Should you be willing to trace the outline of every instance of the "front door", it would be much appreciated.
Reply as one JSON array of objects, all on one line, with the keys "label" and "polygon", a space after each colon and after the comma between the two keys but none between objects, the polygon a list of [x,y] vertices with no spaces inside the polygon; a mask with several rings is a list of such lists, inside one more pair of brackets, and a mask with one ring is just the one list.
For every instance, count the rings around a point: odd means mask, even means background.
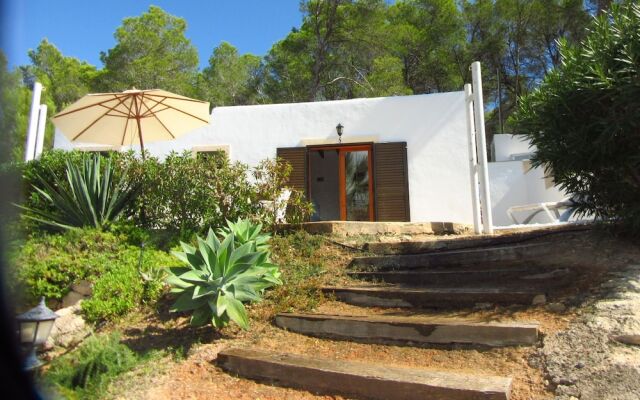
[{"label": "front door", "polygon": [[350,145],[309,147],[308,160],[309,181],[308,185],[310,198],[315,208],[315,213],[311,220],[319,221],[334,220],[359,221],[374,221],[372,167],[372,145]]}]

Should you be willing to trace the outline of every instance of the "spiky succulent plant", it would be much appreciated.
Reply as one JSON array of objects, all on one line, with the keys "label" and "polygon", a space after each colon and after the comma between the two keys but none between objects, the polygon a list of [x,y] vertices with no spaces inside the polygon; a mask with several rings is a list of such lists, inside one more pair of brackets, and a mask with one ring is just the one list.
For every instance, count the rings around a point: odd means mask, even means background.
[{"label": "spiky succulent plant", "polygon": [[269,252],[265,250],[258,250],[255,241],[249,241],[237,247],[234,233],[227,234],[221,242],[210,228],[207,239],[197,238],[197,248],[185,243],[181,243],[183,252],[174,252],[175,256],[184,262],[185,266],[169,268],[168,283],[173,287],[171,291],[179,295],[170,311],[192,311],[191,324],[198,326],[210,322],[215,328],[221,328],[231,320],[244,329],[248,329],[249,322],[246,310],[242,303],[260,301],[264,290],[270,287],[281,284],[278,267],[268,262]]}]

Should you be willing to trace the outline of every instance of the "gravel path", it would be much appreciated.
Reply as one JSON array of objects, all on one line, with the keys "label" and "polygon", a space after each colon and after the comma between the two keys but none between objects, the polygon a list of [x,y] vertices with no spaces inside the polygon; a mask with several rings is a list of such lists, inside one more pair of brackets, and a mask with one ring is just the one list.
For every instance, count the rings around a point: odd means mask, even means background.
[{"label": "gravel path", "polygon": [[562,400],[587,399],[635,400],[640,399],[640,346],[620,343],[612,338],[618,335],[640,335],[640,265],[635,263],[611,275],[611,279],[601,285],[597,291],[598,299],[581,311],[577,320],[570,325],[568,329],[548,336],[544,340],[544,345],[540,352],[545,363],[550,386],[555,388],[556,399]]}]

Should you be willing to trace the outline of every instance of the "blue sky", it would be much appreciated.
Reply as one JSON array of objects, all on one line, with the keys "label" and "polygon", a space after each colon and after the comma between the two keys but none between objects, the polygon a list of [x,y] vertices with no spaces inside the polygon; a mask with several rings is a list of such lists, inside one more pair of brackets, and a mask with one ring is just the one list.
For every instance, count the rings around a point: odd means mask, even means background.
[{"label": "blue sky", "polygon": [[172,14],[186,19],[188,26],[186,35],[198,49],[201,66],[206,66],[213,48],[223,41],[227,41],[237,47],[241,53],[265,54],[275,42],[285,37],[292,27],[300,27],[302,15],[299,10],[299,0],[157,0],[153,1],[131,0],[5,0],[2,31],[5,41],[2,46],[8,56],[10,68],[29,63],[27,51],[36,47],[42,38],[47,38],[61,50],[64,55],[75,57],[101,67],[99,52],[109,50],[115,43],[113,34],[124,17],[141,15],[151,5],[157,5]]}]

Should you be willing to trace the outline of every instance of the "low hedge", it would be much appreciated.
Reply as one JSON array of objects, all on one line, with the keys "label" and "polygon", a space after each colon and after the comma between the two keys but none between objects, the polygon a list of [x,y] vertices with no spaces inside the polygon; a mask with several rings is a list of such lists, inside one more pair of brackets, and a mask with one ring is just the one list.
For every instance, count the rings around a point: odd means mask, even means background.
[{"label": "low hedge", "polygon": [[[128,182],[135,182],[141,185],[140,194],[126,208],[123,213],[125,219],[136,226],[148,229],[179,232],[184,239],[195,233],[204,233],[208,226],[223,226],[225,221],[246,218],[258,220],[268,227],[274,224],[275,215],[260,206],[260,200],[275,200],[285,186],[292,168],[288,164],[274,160],[265,160],[253,168],[238,162],[232,163],[225,156],[209,157],[193,157],[191,152],[172,153],[162,161],[148,153],[144,160],[132,152],[113,152],[101,157],[110,157],[114,166],[114,178],[126,177]],[[11,167],[24,177],[24,189],[23,204],[30,208],[45,208],[50,207],[32,188],[39,183],[38,175],[50,182],[55,182],[54,177],[64,178],[66,172],[65,165],[66,159],[77,165],[86,157],[86,152],[53,150],[44,153],[40,159],[24,164],[17,164]],[[305,200],[303,194],[294,190],[288,205],[287,218],[289,222],[298,223],[307,219],[312,211],[310,203]],[[27,231],[41,228],[25,220]]]},{"label": "low hedge", "polygon": [[81,280],[87,280],[93,283],[93,293],[91,298],[83,302],[82,308],[88,320],[95,322],[112,319],[125,314],[143,303],[155,301],[162,293],[164,274],[164,267],[175,265],[175,259],[169,253],[153,248],[145,248],[140,265],[140,248],[129,244],[125,235],[89,229],[67,231],[61,234],[46,234],[32,237],[12,252],[13,266],[12,292],[18,297],[26,295],[22,300],[23,305],[33,303],[42,295],[53,303],[58,302],[70,291],[70,286]]}]

